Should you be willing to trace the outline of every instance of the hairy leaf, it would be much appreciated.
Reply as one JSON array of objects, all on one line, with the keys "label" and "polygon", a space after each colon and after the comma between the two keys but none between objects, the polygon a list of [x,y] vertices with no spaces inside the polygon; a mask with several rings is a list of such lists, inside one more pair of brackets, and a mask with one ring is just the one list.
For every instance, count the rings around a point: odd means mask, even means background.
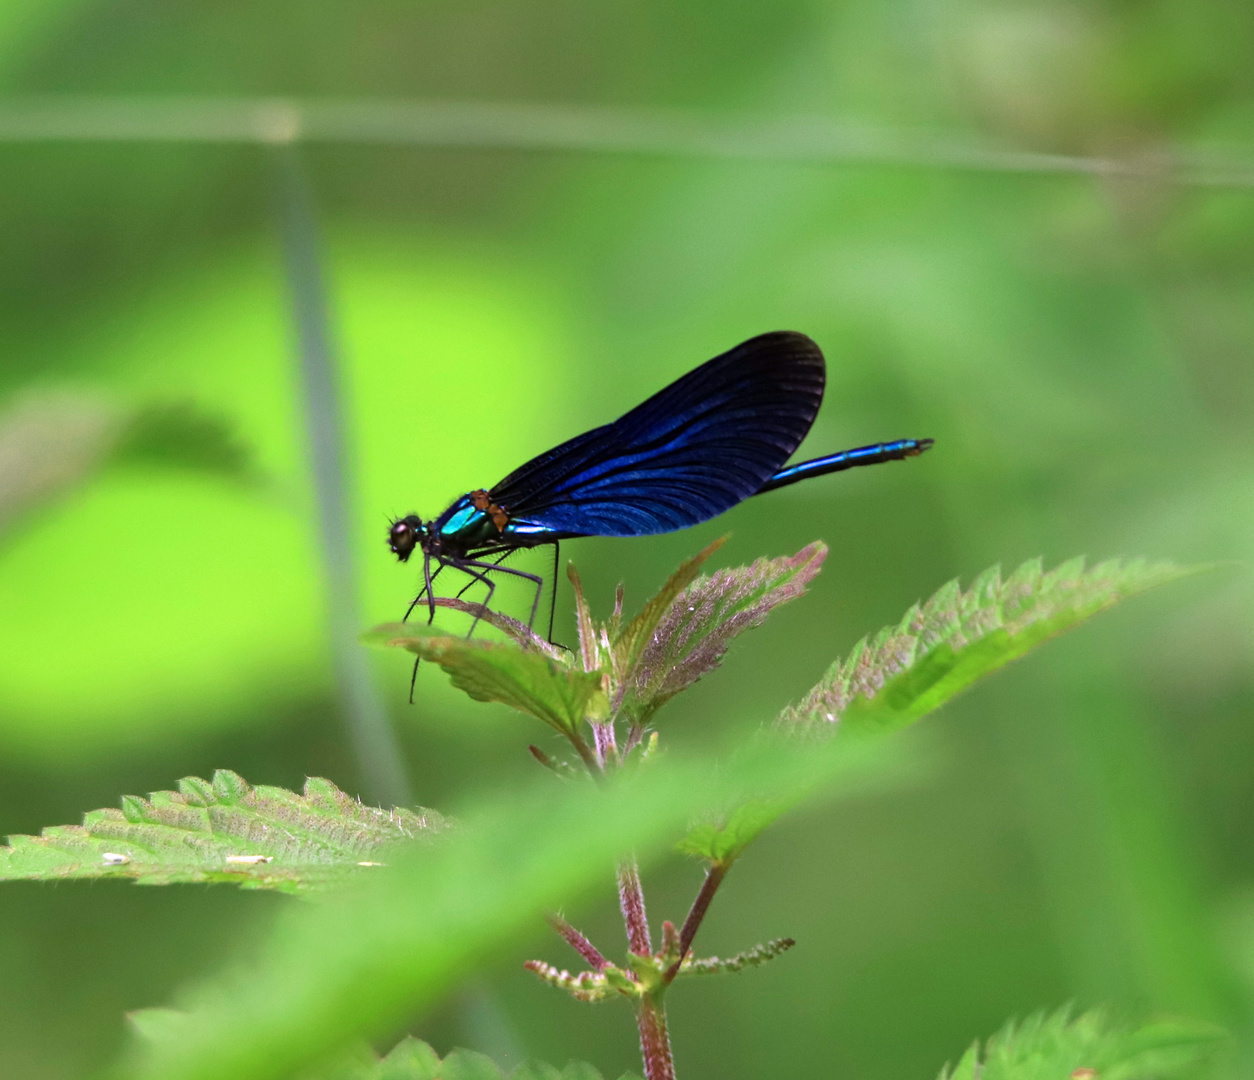
[{"label": "hairy leaf", "polygon": [[453,685],[476,700],[502,703],[535,717],[566,735],[575,735],[581,722],[589,716],[603,715],[607,712],[600,674],[582,672],[535,649],[522,649],[512,644],[453,638],[405,622],[380,625],[362,636],[367,643],[402,648],[443,667]]},{"label": "hairy leaf", "polygon": [[817,575],[828,552],[825,545],[816,541],[790,557],[759,559],[747,567],[725,569],[697,579],[673,595],[654,622],[651,635],[636,652],[636,659],[620,668],[614,707],[624,709],[638,723],[644,723],[657,708],[719,665],[734,637],[763,623],[774,607],[803,595],[807,583]]},{"label": "hairy leaf", "polygon": [[671,608],[679,594],[696,578],[700,567],[727,541],[725,536],[713,542],[695,556],[684,563],[673,573],[663,587],[621,631],[612,641],[613,666],[617,677],[633,669],[637,660],[650,642],[658,625]]},{"label": "hairy leaf", "polygon": [[988,1041],[981,1055],[978,1043],[972,1046],[955,1067],[942,1069],[940,1080],[1130,1080],[1154,1080],[1175,1076],[1198,1065],[1214,1053],[1224,1034],[1212,1026],[1177,1020],[1156,1021],[1136,1027],[1113,1026],[1101,1011],[1092,1011],[1071,1019],[1065,1008],[1051,1015],[1038,1014],[1020,1023],[1012,1022]]},{"label": "hairy leaf", "polygon": [[571,666],[569,653],[561,647],[552,644],[535,632],[524,622],[489,608],[485,604],[467,602],[457,598],[435,597],[435,606],[459,611],[500,630],[521,647],[537,650],[564,666]]},{"label": "hairy leaf", "polygon": [[[576,608],[576,621],[582,667],[585,672],[599,671],[602,667],[602,650],[597,628],[593,620],[590,609],[585,597],[580,576],[573,562],[568,562],[567,575],[573,589]],[[619,597],[623,586],[619,585]]]},{"label": "hairy leaf", "polygon": [[835,663],[805,699],[783,711],[778,723],[792,730],[813,730],[840,723],[843,729],[870,731],[903,727],[931,712],[978,679],[1017,658],[1034,647],[1126,598],[1195,571],[1168,563],[1110,560],[1085,571],[1082,559],[1075,559],[1046,574],[1039,559],[1026,562],[1005,580],[996,566],[982,574],[965,593],[952,581],[926,601],[911,608],[900,623],[858,643],[848,657]]},{"label": "hairy leaf", "polygon": [[0,880],[43,880],[120,877],[147,884],[190,882],[230,882],[245,887],[297,892],[329,886],[384,863],[391,848],[402,842],[433,835],[449,827],[448,820],[431,810],[380,809],[363,805],[325,779],[309,778],[302,796],[278,787],[251,786],[235,773],[219,769],[211,783],[193,776],[179,781],[179,791],[153,792],[148,800],[126,795],[120,809],[102,809],[85,814],[82,826],[47,827],[38,837],[15,835],[0,850]]}]

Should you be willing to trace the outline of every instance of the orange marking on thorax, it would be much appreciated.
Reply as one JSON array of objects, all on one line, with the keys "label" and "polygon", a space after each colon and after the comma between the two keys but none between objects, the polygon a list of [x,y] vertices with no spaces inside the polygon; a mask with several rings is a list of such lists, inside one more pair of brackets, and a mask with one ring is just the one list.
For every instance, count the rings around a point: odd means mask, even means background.
[{"label": "orange marking on thorax", "polygon": [[497,504],[493,503],[488,492],[483,489],[478,489],[470,493],[470,498],[473,506],[479,511],[486,512],[498,530],[502,534],[509,520],[507,512]]}]

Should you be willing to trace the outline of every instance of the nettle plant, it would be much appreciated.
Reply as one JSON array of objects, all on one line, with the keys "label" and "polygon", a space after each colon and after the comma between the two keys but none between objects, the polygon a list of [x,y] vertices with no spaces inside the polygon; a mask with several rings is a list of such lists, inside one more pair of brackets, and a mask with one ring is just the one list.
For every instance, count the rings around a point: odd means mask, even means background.
[{"label": "nettle plant", "polygon": [[[132,1013],[135,1043],[118,1074],[139,1077],[316,1077],[339,1080],[501,1080],[502,1070],[484,1055],[458,1049],[442,1060],[428,1045],[410,1037],[380,1058],[364,1040],[384,1037],[465,974],[475,961],[506,946],[547,908],[549,923],[584,962],[577,972],[537,958],[525,963],[541,980],[583,1002],[625,1001],[634,1010],[647,1080],[675,1077],[664,1001],[678,980],[741,971],[778,957],[795,943],[776,938],[726,958],[700,955],[697,939],[712,900],[743,851],[780,815],[807,801],[857,789],[892,766],[882,736],[923,718],[979,678],[1125,598],[1189,572],[1171,564],[1111,560],[1086,570],[1079,559],[1047,572],[1035,560],[1004,577],[993,568],[964,590],[954,581],[834,663],[816,687],[718,763],[660,751],[659,709],[721,663],[733,639],[805,592],[827,553],[817,542],[793,555],[700,575],[720,540],[680,567],[637,615],[626,617],[621,585],[607,619],[595,618],[572,566],[579,648],[564,651],[503,614],[449,598],[438,602],[493,625],[500,640],[463,639],[422,625],[388,624],[364,635],[369,644],[402,649],[438,666],[474,701],[502,703],[542,721],[567,741],[566,756],[529,749],[553,775],[541,789],[513,793],[456,823],[428,809],[368,808],[324,779],[310,779],[303,794],[249,784],[230,771],[86,815],[83,823],[12,838],[0,852],[0,876],[9,879],[130,878],[143,883],[226,882],[314,897],[280,920],[263,952],[188,990],[178,1007]],[[941,1073],[943,1080],[1146,1080],[1193,1069],[1217,1044],[1213,1029],[1177,1020],[1121,1027],[1097,1011],[1073,1016],[1065,1010],[1009,1026]],[[651,933],[638,860],[676,849],[704,864],[705,877],[687,914]],[[555,911],[614,874],[627,938],[626,954],[594,944]],[[529,1063],[509,1073],[513,1080],[597,1080],[595,1068],[574,1062],[564,1069]]]}]

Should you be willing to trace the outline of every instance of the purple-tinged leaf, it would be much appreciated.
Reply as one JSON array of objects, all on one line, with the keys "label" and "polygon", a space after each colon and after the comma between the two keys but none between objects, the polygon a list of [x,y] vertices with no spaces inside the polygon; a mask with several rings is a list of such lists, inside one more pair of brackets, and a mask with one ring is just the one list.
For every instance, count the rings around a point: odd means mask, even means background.
[{"label": "purple-tinged leaf", "polygon": [[719,665],[734,637],[763,623],[774,608],[802,595],[808,582],[819,572],[828,550],[825,545],[816,541],[790,557],[759,559],[747,567],[725,569],[697,579],[675,595],[632,665],[620,673],[613,706],[629,715],[636,725],[644,724],[657,708]]},{"label": "purple-tinged leaf", "polygon": [[[612,641],[615,671],[626,673],[631,670],[642,652],[654,637],[658,624],[672,607],[676,598],[697,576],[700,566],[714,554],[726,541],[726,536],[713,542],[695,556],[684,563],[670,577],[663,587]],[[615,615],[619,617],[621,610],[621,597],[616,603]]]},{"label": "purple-tinged leaf", "polygon": [[568,577],[573,587],[576,605],[577,626],[580,648],[580,655],[585,673],[598,671],[602,668],[598,636],[582,587],[580,577],[573,563],[568,563]]},{"label": "purple-tinged leaf", "polygon": [[526,623],[477,603],[466,602],[458,598],[445,598],[437,597],[434,605],[465,613],[503,632],[520,646],[537,650],[559,663],[569,664],[569,654],[562,648],[554,645],[528,627]]}]

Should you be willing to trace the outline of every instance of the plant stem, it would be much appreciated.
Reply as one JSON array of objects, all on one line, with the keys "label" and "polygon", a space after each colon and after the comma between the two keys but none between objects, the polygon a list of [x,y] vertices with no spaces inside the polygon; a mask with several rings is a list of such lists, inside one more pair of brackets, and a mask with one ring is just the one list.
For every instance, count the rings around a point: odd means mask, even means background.
[{"label": "plant stem", "polygon": [[384,805],[408,806],[413,804],[403,755],[366,654],[357,640],[361,605],[359,581],[353,554],[351,469],[349,461],[334,328],[322,262],[313,197],[297,148],[289,144],[275,147],[285,271],[287,275],[300,379],[304,393],[304,417],[317,514],[332,669],[349,737],[368,797]]},{"label": "plant stem", "polygon": [[613,722],[591,722],[594,735],[596,755],[603,768],[617,755],[617,751]]},{"label": "plant stem", "polygon": [[645,995],[640,999],[637,1009],[637,1019],[641,1042],[641,1048],[646,1080],[674,1080],[675,1074],[664,1006],[660,998],[652,995]]},{"label": "plant stem", "polygon": [[547,917],[547,921],[563,938],[570,946],[576,950],[595,971],[601,971],[607,966],[607,960],[586,937],[559,915],[553,914]]},{"label": "plant stem", "polygon": [[604,770],[596,755],[583,738],[576,732],[572,732],[567,736],[591,774],[595,777],[603,777]]},{"label": "plant stem", "polygon": [[644,898],[637,865],[634,856],[621,862],[618,868],[618,880],[620,905],[624,919],[630,952],[640,956],[652,956],[652,950],[650,934],[646,915]]},{"label": "plant stem", "polygon": [[679,957],[664,974],[664,986],[673,980],[690,948],[712,900],[722,881],[730,868],[731,863],[715,862],[710,866],[705,879],[680,932],[679,941]]},{"label": "plant stem", "polygon": [[[664,1006],[661,999],[663,985],[642,993],[637,1003],[636,1013],[646,1080],[674,1080],[674,1068],[668,1033]],[[645,907],[645,902],[636,861],[634,857],[621,861],[618,868],[619,895],[630,951],[637,956],[652,957],[652,947]]]}]

